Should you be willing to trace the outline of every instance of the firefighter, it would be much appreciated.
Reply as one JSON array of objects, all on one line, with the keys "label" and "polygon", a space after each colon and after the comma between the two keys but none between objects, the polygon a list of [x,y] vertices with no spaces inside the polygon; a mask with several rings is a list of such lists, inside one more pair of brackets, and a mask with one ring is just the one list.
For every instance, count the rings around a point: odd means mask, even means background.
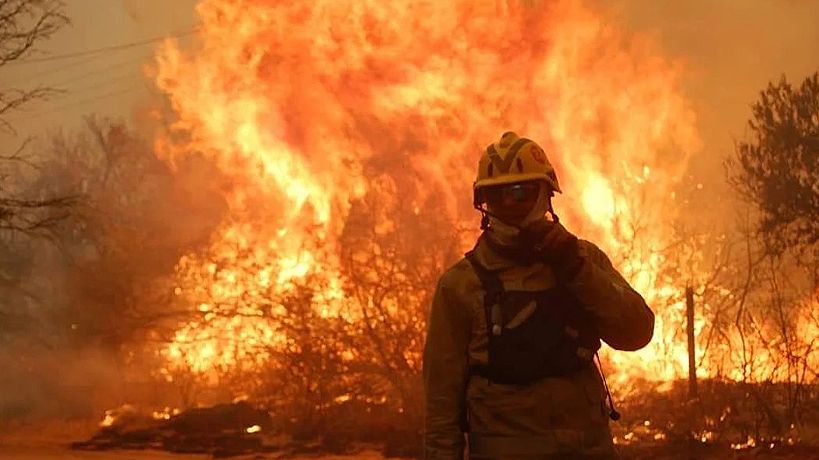
[{"label": "firefighter", "polygon": [[579,239],[560,224],[550,202],[555,193],[562,193],[555,172],[539,144],[508,131],[483,153],[474,187],[474,205],[482,214],[482,232],[473,250],[440,277],[430,310],[423,359],[425,398],[425,459],[455,460],[467,455],[476,459],[602,459],[617,458],[607,420],[618,417],[604,381],[594,361],[601,339],[616,350],[635,351],[650,343],[655,317],[642,298],[615,269],[606,255],[593,243]]}]

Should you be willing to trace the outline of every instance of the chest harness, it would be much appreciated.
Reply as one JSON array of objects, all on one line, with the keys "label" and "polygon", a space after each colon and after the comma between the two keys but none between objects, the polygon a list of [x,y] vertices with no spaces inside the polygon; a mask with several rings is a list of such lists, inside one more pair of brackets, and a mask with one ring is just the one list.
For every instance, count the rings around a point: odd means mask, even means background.
[{"label": "chest harness", "polygon": [[[524,385],[532,383],[543,378],[567,376],[594,365],[594,359],[601,345],[600,339],[593,319],[580,304],[578,299],[564,286],[559,284],[548,289],[533,291],[505,290],[497,270],[490,270],[479,263],[473,249],[465,255],[477,275],[484,291],[483,307],[487,329],[488,345],[488,364],[470,364],[469,375],[483,377],[494,383]],[[620,416],[614,408],[610,392],[603,376],[610,408],[610,418],[617,420]]]}]

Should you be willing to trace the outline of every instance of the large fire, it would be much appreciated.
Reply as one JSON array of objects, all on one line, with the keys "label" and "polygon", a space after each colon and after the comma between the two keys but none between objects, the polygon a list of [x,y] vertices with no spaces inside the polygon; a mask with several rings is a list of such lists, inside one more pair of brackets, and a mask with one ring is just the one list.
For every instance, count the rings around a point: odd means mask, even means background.
[{"label": "large fire", "polygon": [[[343,271],[344,236],[355,231],[349,219],[357,203],[367,202],[373,214],[366,231],[378,236],[414,231],[394,219],[399,210],[426,220],[430,204],[451,228],[437,228],[438,233],[412,235],[419,249],[460,229],[459,250],[466,250],[477,234],[478,216],[470,207],[470,188],[480,150],[509,128],[543,143],[556,166],[564,192],[554,204],[569,229],[601,245],[658,314],[654,342],[637,354],[607,353],[620,378],[638,375],[662,381],[681,377],[687,369],[687,348],[678,331],[685,322],[683,283],[700,283],[696,269],[681,280],[665,275],[663,249],[676,236],[669,230],[678,208],[675,192],[688,185],[679,182],[691,154],[699,148],[694,115],[678,88],[681,66],[664,58],[647,38],[623,34],[578,0],[532,2],[459,0],[447,2],[363,0],[345,1],[202,0],[196,9],[201,19],[198,47],[188,50],[169,40],[156,54],[157,84],[169,96],[176,119],[169,135],[157,138],[157,150],[173,165],[184,155],[200,154],[218,166],[230,183],[223,192],[229,211],[206,253],[188,255],[178,262],[178,300],[199,312],[199,319],[183,324],[163,352],[169,376],[178,371],[206,375],[217,369],[245,369],[273,359],[271,352],[293,341],[278,320],[288,309],[282,300],[307,283],[317,292],[310,300],[316,315],[356,322],[372,299],[351,294],[349,276]],[[402,358],[417,369],[419,343],[412,343]],[[393,313],[407,300],[388,297],[380,301]],[[382,248],[366,245],[351,257],[363,257]],[[377,263],[369,278],[382,276]],[[703,364],[703,376],[713,373]]]}]

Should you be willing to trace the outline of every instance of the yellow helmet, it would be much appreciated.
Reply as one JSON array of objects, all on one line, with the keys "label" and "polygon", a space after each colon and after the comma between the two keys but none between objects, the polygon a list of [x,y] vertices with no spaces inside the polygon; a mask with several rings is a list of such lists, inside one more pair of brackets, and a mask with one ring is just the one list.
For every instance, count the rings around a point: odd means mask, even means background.
[{"label": "yellow helmet", "polygon": [[544,180],[553,192],[562,193],[555,171],[541,147],[533,141],[526,138],[520,138],[516,133],[509,131],[504,133],[498,141],[488,146],[481,157],[478,167],[478,175],[473,185],[474,199],[476,206],[482,202],[478,192],[480,188],[498,185],[537,180]]}]

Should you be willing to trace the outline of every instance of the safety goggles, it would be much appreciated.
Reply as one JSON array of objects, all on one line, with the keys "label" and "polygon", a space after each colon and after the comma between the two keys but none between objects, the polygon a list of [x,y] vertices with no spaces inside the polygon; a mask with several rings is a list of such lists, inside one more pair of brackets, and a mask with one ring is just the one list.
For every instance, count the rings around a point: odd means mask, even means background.
[{"label": "safety goggles", "polygon": [[499,185],[486,187],[480,190],[486,203],[490,205],[500,204],[508,201],[523,202],[533,201],[537,200],[541,184],[533,181],[531,182],[525,182]]}]

